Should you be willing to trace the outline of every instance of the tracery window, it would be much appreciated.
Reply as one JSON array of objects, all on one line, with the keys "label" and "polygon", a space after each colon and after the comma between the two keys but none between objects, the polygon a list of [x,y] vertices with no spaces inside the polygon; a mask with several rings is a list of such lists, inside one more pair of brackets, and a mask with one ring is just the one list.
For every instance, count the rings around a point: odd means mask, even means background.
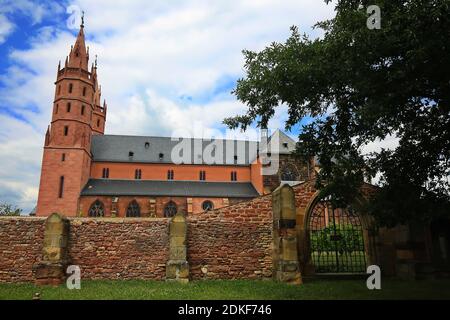
[{"label": "tracery window", "polygon": [[102,202],[98,200],[96,200],[91,206],[89,210],[89,216],[92,217],[103,217],[104,215],[104,206]]},{"label": "tracery window", "polygon": [[172,217],[176,215],[177,211],[177,205],[172,201],[170,201],[165,205],[164,210],[164,216],[167,217]]},{"label": "tracery window", "polygon": [[136,200],[133,200],[129,205],[127,209],[126,216],[129,217],[140,217],[140,209],[139,205]]}]

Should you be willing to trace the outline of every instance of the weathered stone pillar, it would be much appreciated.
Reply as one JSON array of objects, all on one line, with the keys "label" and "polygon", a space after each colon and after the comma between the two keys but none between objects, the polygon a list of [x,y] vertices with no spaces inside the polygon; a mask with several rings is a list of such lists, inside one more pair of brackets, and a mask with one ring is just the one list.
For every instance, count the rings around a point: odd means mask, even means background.
[{"label": "weathered stone pillar", "polygon": [[169,260],[166,265],[166,281],[177,281],[185,283],[189,282],[189,266],[187,260],[187,247],[186,243],[187,233],[187,226],[186,219],[183,214],[179,212],[171,219],[169,227],[169,237],[170,243]]},{"label": "weathered stone pillar", "polygon": [[405,225],[397,226],[395,230],[396,267],[396,274],[399,278],[408,279],[433,278],[434,270],[426,252],[426,235],[424,226],[415,224]]},{"label": "weathered stone pillar", "polygon": [[272,196],[273,218],[273,276],[275,280],[295,284],[301,284],[302,280],[299,267],[297,248],[296,217],[295,198],[293,189],[289,185],[285,184],[273,191]]},{"label": "weathered stone pillar", "polygon": [[44,238],[42,261],[34,266],[35,276],[35,281],[37,285],[52,285],[56,286],[64,282],[65,278],[65,269],[67,265],[67,248],[69,232],[69,221],[64,217],[57,213],[53,213],[46,219]]}]

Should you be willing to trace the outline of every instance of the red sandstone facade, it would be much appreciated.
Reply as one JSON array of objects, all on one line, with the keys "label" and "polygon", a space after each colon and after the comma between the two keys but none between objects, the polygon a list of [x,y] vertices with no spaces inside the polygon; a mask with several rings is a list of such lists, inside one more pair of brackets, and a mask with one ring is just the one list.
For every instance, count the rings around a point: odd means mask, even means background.
[{"label": "red sandstone facade", "polygon": [[[201,163],[177,165],[171,162],[154,160],[150,161],[146,158],[134,159],[135,145],[129,147],[128,155],[120,155],[121,159],[105,156],[115,150],[104,150],[105,143],[122,138],[104,135],[107,111],[106,101],[101,104],[101,88],[98,82],[96,60],[89,69],[89,49],[85,46],[84,27],[82,24],[75,43],[71,49],[63,67],[59,64],[55,85],[52,120],[45,137],[38,202],[36,212],[37,216],[47,216],[54,212],[58,212],[68,216],[136,216],[163,217],[174,212],[167,209],[168,204],[175,204],[175,210],[189,215],[204,212],[206,207],[216,209],[265,194],[276,188],[282,179],[282,167],[279,174],[263,177],[261,161],[257,155],[253,160],[249,156],[245,163],[213,165]],[[296,163],[289,163],[291,173],[295,171],[299,180],[309,179],[314,167]],[[175,184],[162,192],[156,183],[167,180],[186,182],[181,187]],[[150,191],[147,185],[134,192],[128,191],[143,181],[155,181],[157,190]],[[145,149],[156,142],[149,137],[149,142],[145,142]],[[125,188],[115,184],[128,182]],[[176,190],[184,187],[184,195]],[[110,186],[116,191],[104,190]],[[193,191],[186,191],[187,186]],[[153,155],[159,152],[155,149]]]}]

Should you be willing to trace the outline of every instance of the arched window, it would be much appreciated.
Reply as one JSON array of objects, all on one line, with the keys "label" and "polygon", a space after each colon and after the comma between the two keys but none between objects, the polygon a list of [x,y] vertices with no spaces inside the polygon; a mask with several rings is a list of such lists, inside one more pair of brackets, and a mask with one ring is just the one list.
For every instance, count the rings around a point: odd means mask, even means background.
[{"label": "arched window", "polygon": [[281,180],[284,181],[297,181],[297,176],[296,169],[291,165],[285,165],[281,170]]},{"label": "arched window", "polygon": [[71,83],[70,82],[68,92],[71,93],[72,93],[73,89],[73,84]]},{"label": "arched window", "polygon": [[172,201],[170,201],[165,205],[164,210],[164,216],[167,217],[171,217],[175,216],[177,212],[177,208],[176,204]]},{"label": "arched window", "polygon": [[104,215],[104,206],[102,202],[98,200],[96,200],[91,206],[89,210],[89,216],[92,217],[103,217]]},{"label": "arched window", "polygon": [[173,180],[174,178],[174,171],[172,170],[168,170],[167,175],[167,179],[169,180]]},{"label": "arched window", "polygon": [[202,203],[202,209],[205,211],[209,211],[214,209],[214,205],[212,201],[208,200],[207,200]]},{"label": "arched window", "polygon": [[127,209],[126,216],[129,217],[140,217],[140,209],[139,205],[136,200],[133,200],[129,205]]}]

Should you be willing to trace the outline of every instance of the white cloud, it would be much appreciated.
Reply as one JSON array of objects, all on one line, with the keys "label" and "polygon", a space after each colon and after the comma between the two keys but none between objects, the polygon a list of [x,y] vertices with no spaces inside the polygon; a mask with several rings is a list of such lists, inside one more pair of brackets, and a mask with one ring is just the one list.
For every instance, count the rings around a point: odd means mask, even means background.
[{"label": "white cloud", "polygon": [[0,15],[0,45],[5,42],[7,37],[13,32],[14,28],[14,24],[10,22],[6,16],[1,14]]},{"label": "white cloud", "polygon": [[[273,41],[284,41],[289,35],[290,25],[299,25],[301,31],[317,35],[310,27],[316,22],[332,16],[334,7],[317,0],[287,0],[282,2],[273,0],[218,1],[210,2],[197,0],[181,1],[99,1],[77,0],[69,4],[78,6],[85,11],[85,31],[92,59],[98,53],[99,75],[102,92],[108,103],[107,134],[171,135],[173,130],[190,129],[192,123],[200,121],[209,132],[223,127],[222,120],[226,117],[241,113],[247,108],[227,92],[217,89],[225,82],[229,82],[243,75],[243,49],[260,50]],[[13,50],[8,58],[12,63],[6,74],[0,75],[4,88],[0,90],[0,105],[6,105],[29,122],[22,122],[3,115],[0,119],[0,157],[8,159],[8,163],[0,173],[0,198],[14,199],[8,192],[14,193],[17,205],[30,209],[36,199],[44,133],[50,121],[56,69],[59,60],[63,61],[75,39],[75,35],[66,28],[63,20],[53,26],[41,27],[29,42],[31,47],[26,50]],[[66,11],[55,3],[30,5],[30,0],[7,1],[0,14],[18,10],[29,15],[33,23],[40,21],[46,16]],[[286,117],[285,110],[281,108],[271,122],[272,126],[284,127],[283,121]],[[192,100],[179,98],[188,95]]]}]

